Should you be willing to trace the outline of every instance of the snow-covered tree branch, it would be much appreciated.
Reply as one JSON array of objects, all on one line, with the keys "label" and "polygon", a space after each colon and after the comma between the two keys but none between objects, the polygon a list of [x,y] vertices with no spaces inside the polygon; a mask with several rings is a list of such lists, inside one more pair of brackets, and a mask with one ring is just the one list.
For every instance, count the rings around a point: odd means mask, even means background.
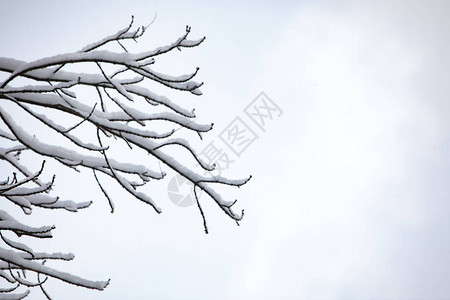
[{"label": "snow-covered tree branch", "polygon": [[[14,171],[0,183],[0,201],[5,203],[9,201],[22,209],[25,214],[30,215],[34,208],[53,209],[62,209],[73,212],[90,207],[91,201],[77,202],[60,198],[52,192],[56,174],[51,180],[44,180],[42,174],[47,166],[46,161],[55,160],[64,166],[75,170],[92,169],[92,179],[99,187],[109,203],[112,213],[114,209],[113,197],[108,195],[108,186],[103,185],[99,175],[110,177],[133,197],[151,206],[159,214],[161,209],[153,198],[140,188],[149,181],[163,179],[165,175],[157,165],[150,168],[147,164],[134,164],[123,159],[139,149],[192,182],[195,194],[201,190],[227,215],[238,223],[243,218],[243,212],[236,213],[232,208],[236,200],[227,200],[214,190],[214,185],[219,184],[238,187],[246,183],[250,178],[235,180],[217,176],[207,176],[215,166],[202,161],[198,154],[186,139],[175,135],[176,129],[183,128],[201,138],[203,133],[210,131],[214,124],[197,124],[194,110],[185,108],[147,88],[149,83],[155,83],[168,88],[201,96],[200,86],[204,83],[194,81],[198,68],[189,74],[176,76],[159,73],[153,69],[158,57],[172,51],[195,47],[201,44],[205,38],[189,40],[191,28],[187,26],[184,33],[171,44],[135,54],[128,51],[127,41],[136,41],[143,36],[147,27],[134,28],[132,20],[128,26],[114,34],[72,53],[63,54],[27,62],[9,58],[0,58],[0,73],[7,74],[0,87],[0,160],[9,165]],[[53,225],[44,224],[39,227],[28,226],[12,216],[6,211],[0,209],[0,234],[4,246],[0,246],[0,279],[10,285],[5,289],[0,289],[0,295],[8,295],[10,299],[20,299],[29,294],[28,290],[18,292],[18,287],[40,287],[44,295],[49,296],[42,286],[49,276],[75,285],[100,290],[105,288],[109,281],[91,281],[47,267],[44,263],[48,260],[73,260],[74,254],[50,253],[38,253],[19,241],[21,236],[43,239],[52,237]],[[67,141],[64,145],[45,142],[23,128],[2,104],[7,103],[19,109],[44,125],[48,131]],[[169,149],[177,147],[191,156],[201,167],[197,171],[172,155]],[[123,141],[128,147],[128,153],[124,153],[118,158],[111,155],[111,141]],[[29,153],[42,163],[36,171],[20,159],[21,153]],[[63,124],[52,112],[68,115],[77,120],[70,125]],[[197,197],[197,203],[206,233],[208,229],[201,205]],[[118,44],[121,51],[116,53],[110,50],[112,44]],[[90,73],[73,71],[74,67],[85,67]],[[139,108],[138,103],[145,103],[146,109]],[[167,126],[159,127],[157,122],[164,122]],[[42,114],[42,107],[50,112]],[[26,274],[33,273],[34,277]]]}]

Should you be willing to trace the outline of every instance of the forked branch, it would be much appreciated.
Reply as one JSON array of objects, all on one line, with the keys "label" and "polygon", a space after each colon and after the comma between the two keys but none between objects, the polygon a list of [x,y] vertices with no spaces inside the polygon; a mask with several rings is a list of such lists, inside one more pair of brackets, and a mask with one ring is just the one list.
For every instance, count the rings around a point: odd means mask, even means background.
[{"label": "forked branch", "polygon": [[[140,189],[148,182],[164,178],[165,174],[160,168],[161,163],[192,182],[197,203],[203,221],[205,232],[208,233],[205,215],[197,196],[197,190],[204,192],[234,221],[239,222],[244,213],[235,213],[232,208],[236,201],[228,201],[212,188],[217,184],[238,187],[247,183],[250,178],[234,180],[219,176],[204,176],[202,170],[212,171],[216,166],[204,163],[187,140],[175,135],[193,133],[195,137],[211,130],[213,125],[197,123],[194,110],[183,107],[166,97],[155,93],[146,88],[150,82],[172,89],[194,95],[201,95],[202,82],[194,81],[200,68],[186,74],[172,75],[157,71],[155,67],[158,57],[172,51],[195,47],[201,44],[205,38],[190,40],[191,27],[187,26],[183,34],[170,44],[139,53],[129,52],[127,42],[140,40],[149,26],[133,28],[133,17],[129,25],[112,35],[86,46],[78,51],[49,57],[30,62],[7,58],[0,58],[0,72],[7,72],[7,78],[0,85],[0,141],[0,160],[13,169],[11,176],[0,182],[0,200],[7,201],[21,208],[25,214],[31,214],[34,208],[61,209],[75,212],[90,205],[92,201],[76,202],[51,195],[54,182],[62,179],[54,176],[48,182],[42,179],[45,161],[52,159],[67,167],[80,171],[84,169],[92,170],[94,178],[114,213],[114,204],[100,176],[109,177],[135,198],[151,206],[159,213],[161,209],[152,198]],[[24,244],[6,235],[12,233],[18,237],[51,238],[54,226],[33,227],[22,223],[5,211],[0,210],[0,234],[3,242],[10,250],[0,247],[0,277],[12,285],[1,293],[26,297],[28,291],[17,293],[19,287],[39,287],[45,296],[49,297],[43,286],[48,277],[56,278],[75,285],[101,290],[105,288],[109,281],[90,281],[44,266],[43,260],[61,259],[72,260],[74,255],[55,253],[37,253]],[[48,131],[69,142],[70,147],[56,143],[51,144],[41,141],[34,133],[34,128],[25,128],[3,105],[6,101],[11,103],[45,126]],[[173,146],[187,152],[201,166],[201,170],[188,169],[186,162],[172,155],[169,151]],[[156,165],[130,163],[127,158],[140,149],[152,156],[157,161]],[[35,159],[42,161],[41,169],[32,172],[20,156],[23,151],[34,155]],[[123,141],[129,148],[129,152],[117,159],[112,158],[112,150],[117,144],[115,140]],[[89,66],[96,66],[96,73],[79,73],[68,70],[69,66]],[[37,275],[37,280],[31,281],[11,271],[27,270]],[[68,126],[55,116],[70,116],[76,119]],[[109,46],[118,43],[122,52],[113,52]],[[164,122],[172,128],[162,130],[156,122]],[[33,83],[24,87],[19,84],[23,78]],[[80,92],[81,89],[92,91],[92,97]]]}]

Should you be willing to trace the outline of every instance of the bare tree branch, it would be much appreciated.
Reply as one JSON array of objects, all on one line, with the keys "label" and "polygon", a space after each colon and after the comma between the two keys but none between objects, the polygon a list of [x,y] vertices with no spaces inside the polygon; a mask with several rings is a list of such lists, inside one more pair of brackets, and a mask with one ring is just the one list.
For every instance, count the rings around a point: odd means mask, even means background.
[{"label": "bare tree branch", "polygon": [[[197,191],[204,192],[231,219],[239,223],[244,213],[235,213],[232,208],[236,201],[228,201],[212,188],[216,183],[236,188],[247,183],[250,178],[235,180],[220,176],[205,176],[201,170],[212,171],[215,166],[204,162],[186,139],[173,136],[191,132],[200,137],[212,129],[213,124],[199,124],[193,109],[187,109],[166,97],[155,93],[145,87],[150,82],[178,91],[196,95],[202,95],[200,88],[203,84],[194,80],[199,71],[198,67],[192,72],[182,75],[172,75],[157,71],[155,65],[159,57],[176,49],[191,48],[200,45],[206,38],[188,40],[191,29],[188,25],[184,33],[170,44],[139,53],[132,53],[128,42],[137,41],[145,34],[148,25],[133,29],[134,17],[128,26],[75,52],[57,55],[30,62],[26,62],[10,58],[0,58],[0,71],[7,73],[7,78],[0,85],[0,124],[6,130],[0,129],[0,140],[5,142],[0,149],[0,159],[13,169],[11,176],[0,182],[0,201],[7,201],[21,208],[25,214],[30,215],[34,208],[53,209],[62,209],[73,212],[89,207],[93,201],[78,202],[61,199],[52,191],[55,180],[62,180],[57,175],[57,170],[49,170],[54,174],[50,181],[42,179],[47,160],[55,160],[65,167],[80,171],[84,169],[92,170],[94,179],[114,213],[114,204],[106,186],[99,179],[100,172],[112,179],[133,197],[151,206],[158,214],[162,211],[155,201],[140,188],[149,182],[164,178],[165,174],[161,169],[161,163],[193,183],[195,197],[203,222],[205,233],[209,233],[205,215],[197,195]],[[39,287],[46,298],[51,299],[43,286],[48,278],[55,278],[71,284],[102,291],[110,281],[91,281],[44,266],[43,260],[73,260],[73,254],[35,252],[20,240],[21,235],[36,238],[51,238],[54,226],[43,225],[37,227],[26,225],[4,210],[0,210],[0,236],[7,249],[0,247],[0,276],[12,286],[0,291],[12,299],[21,299],[30,293],[28,288]],[[70,142],[68,146],[45,142],[36,137],[33,128],[26,128],[3,106],[4,102],[10,102],[36,120],[49,132]],[[185,150],[201,166],[200,170],[188,168],[186,162],[170,153],[170,147]],[[153,157],[158,163],[150,168],[147,162],[136,164],[130,163],[128,159],[135,151],[141,151]],[[67,70],[69,66],[82,66],[97,65],[97,73],[79,73]],[[123,142],[130,148],[120,158],[112,157],[113,150],[117,144],[116,140]],[[24,151],[42,165],[36,172],[19,155]],[[105,48],[112,43],[117,44],[123,52],[113,52]],[[63,125],[62,119],[70,115],[71,125]],[[36,275],[36,280],[26,279],[26,271]],[[162,129],[157,122],[163,122],[174,128]],[[94,98],[85,95],[80,89],[91,90]],[[20,86],[22,78],[33,83],[25,86]],[[24,292],[16,293],[20,287],[26,288]],[[10,238],[14,233],[19,240]],[[46,275],[42,281],[39,275]]]}]

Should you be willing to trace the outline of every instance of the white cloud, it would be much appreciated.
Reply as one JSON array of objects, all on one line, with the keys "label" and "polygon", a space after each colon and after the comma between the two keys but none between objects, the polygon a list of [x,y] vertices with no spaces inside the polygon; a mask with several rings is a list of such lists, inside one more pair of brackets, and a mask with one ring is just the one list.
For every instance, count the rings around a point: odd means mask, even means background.
[{"label": "white cloud", "polygon": [[[429,226],[435,212],[431,203],[438,201],[439,194],[449,194],[445,188],[426,197],[422,192],[429,183],[425,180],[422,187],[413,185],[421,182],[423,166],[441,160],[436,148],[440,148],[446,137],[435,103],[429,103],[419,92],[422,87],[417,85],[417,78],[426,79],[425,85],[437,80],[427,65],[430,55],[439,51],[439,40],[427,39],[428,45],[417,47],[416,34],[436,36],[437,24],[422,28],[423,32],[414,32],[407,25],[433,16],[441,8],[437,5],[423,17],[418,7],[409,8],[407,0],[401,7],[385,3],[372,5],[367,3],[340,10],[302,9],[279,45],[268,55],[265,75],[258,80],[257,84],[270,87],[272,98],[278,99],[287,112],[283,124],[288,130],[276,137],[279,147],[284,147],[283,157],[279,157],[280,167],[277,173],[284,177],[280,179],[269,178],[265,184],[275,181],[277,189],[266,196],[268,203],[265,221],[253,246],[253,255],[248,263],[242,293],[250,298],[269,299],[275,297],[303,299],[338,299],[420,297],[428,295],[444,295],[448,290],[441,286],[434,290],[428,283],[422,283],[423,291],[410,288],[419,283],[423,275],[413,271],[423,264],[413,259],[420,260],[423,250],[419,245],[427,238],[424,232],[435,230]],[[435,240],[432,244],[442,256],[448,247]],[[438,279],[442,271],[438,268],[427,275]],[[401,256],[402,250],[410,252],[407,266]],[[428,166],[440,173],[441,167]],[[400,19],[408,24],[404,25],[398,23]],[[416,236],[410,234],[420,231]]]}]

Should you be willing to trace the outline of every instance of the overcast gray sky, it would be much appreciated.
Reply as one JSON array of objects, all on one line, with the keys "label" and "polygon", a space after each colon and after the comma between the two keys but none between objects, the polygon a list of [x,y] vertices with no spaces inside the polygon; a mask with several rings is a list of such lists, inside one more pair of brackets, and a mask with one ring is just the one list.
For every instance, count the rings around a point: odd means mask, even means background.
[{"label": "overcast gray sky", "polygon": [[[214,205],[202,198],[210,230],[210,235],[203,234],[202,221],[196,207],[181,208],[171,202],[167,195],[168,180],[152,187],[151,195],[163,209],[161,216],[117,188],[113,192],[117,210],[112,216],[97,187],[87,188],[89,179],[65,170],[61,178],[78,178],[69,184],[59,183],[60,192],[78,200],[96,199],[92,207],[77,214],[34,211],[34,223],[57,224],[54,240],[40,247],[77,254],[75,261],[58,265],[62,269],[92,279],[103,280],[111,277],[111,285],[103,292],[90,291],[51,281],[46,289],[56,299],[256,299],[449,299],[450,246],[449,119],[450,25],[448,19],[449,1],[267,1],[223,1],[217,4],[207,1],[170,2],[166,1],[2,1],[0,16],[0,56],[29,60],[76,50],[126,26],[133,14],[137,25],[150,23],[157,11],[157,18],[135,49],[142,50],[169,43],[182,34],[186,25],[192,26],[192,37],[208,36],[199,48],[183,51],[189,61],[166,63],[167,72],[185,73],[199,65],[204,95],[188,104],[197,107],[202,122],[215,122],[216,126],[205,142],[214,141],[227,150],[218,135],[236,116],[249,123],[258,137],[226,171],[235,176],[253,175],[252,181],[242,189],[226,191],[228,197],[239,197],[238,205],[247,212],[239,228]],[[243,110],[262,90],[284,112],[267,123],[264,131],[251,122]],[[36,290],[29,299],[42,299]],[[0,169],[0,178],[8,177]]]}]

